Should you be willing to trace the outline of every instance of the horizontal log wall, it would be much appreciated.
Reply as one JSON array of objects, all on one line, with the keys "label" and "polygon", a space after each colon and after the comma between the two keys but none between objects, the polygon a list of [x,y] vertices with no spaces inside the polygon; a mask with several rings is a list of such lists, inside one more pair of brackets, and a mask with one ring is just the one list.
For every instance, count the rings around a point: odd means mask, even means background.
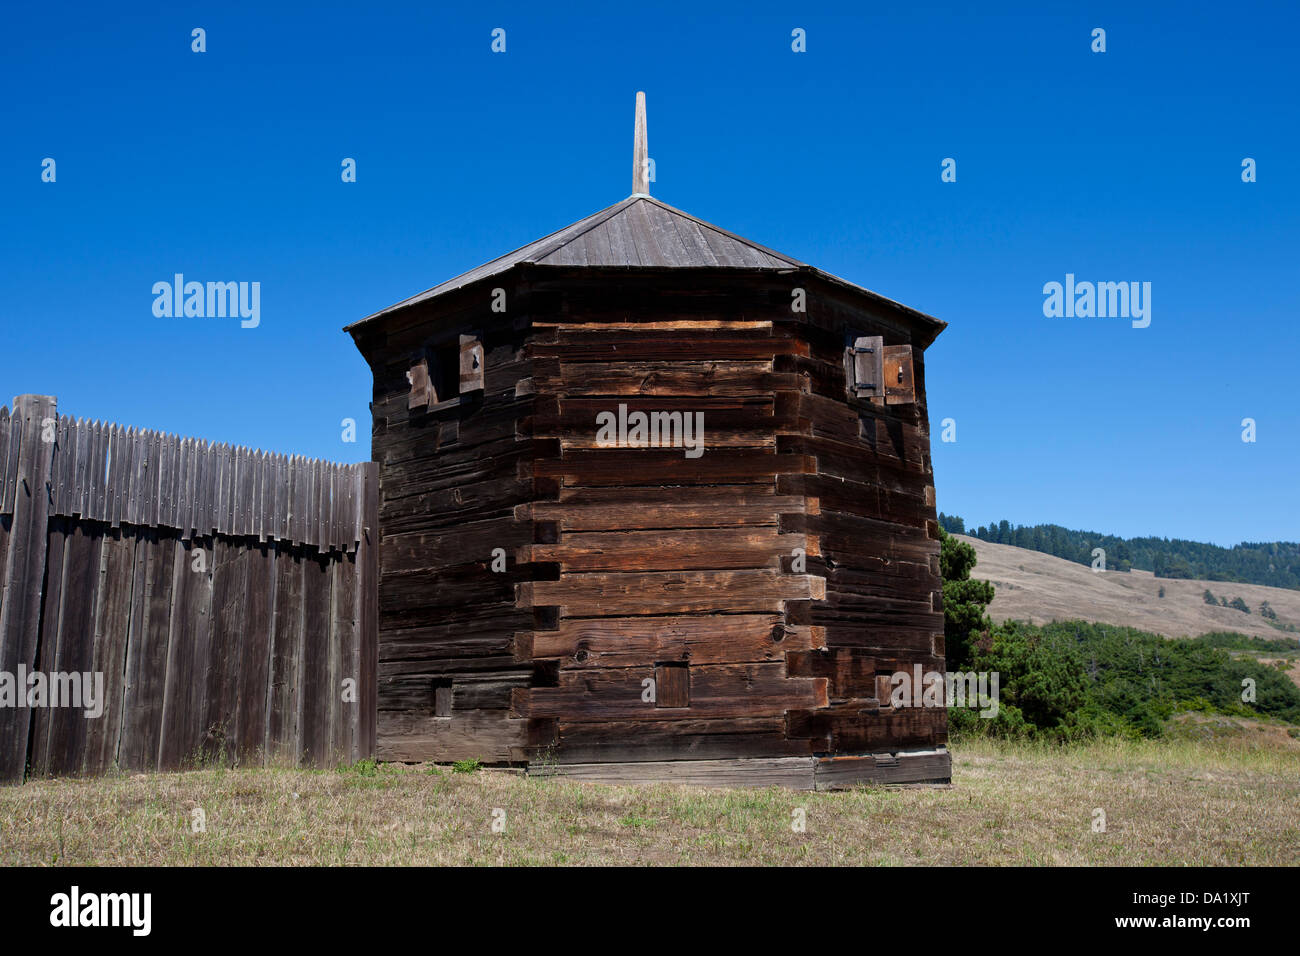
[{"label": "horizontal log wall", "polygon": [[[673,276],[659,283],[625,276],[542,274],[533,277],[531,356],[536,399],[530,434],[543,454],[535,473],[554,482],[550,496],[520,510],[535,522],[536,543],[519,549],[537,580],[519,585],[520,602],[551,623],[516,637],[518,658],[553,667],[552,679],[513,691],[513,712],[530,720],[531,755],[550,769],[590,779],[681,779],[762,783],[774,772],[793,787],[852,777],[884,780],[895,772],[866,759],[850,766],[828,755],[918,750],[899,779],[946,778],[944,709],[890,710],[887,675],[919,663],[942,670],[942,626],[923,376],[915,405],[885,406],[847,396],[843,362],[846,335],[884,335],[889,344],[911,344],[907,328],[838,298],[829,288],[809,289],[810,314],[795,315],[788,309],[796,279]],[[623,404],[630,411],[704,413],[706,451],[696,459],[675,448],[597,448],[595,416]],[[682,708],[657,706],[641,693],[672,661],[689,665],[689,704]],[[670,770],[673,761],[703,762],[702,771]]]},{"label": "horizontal log wall", "polygon": [[[0,708],[5,733],[0,776],[11,782],[31,774],[97,773],[113,768],[175,769],[207,761],[254,762],[269,760],[319,765],[373,754],[376,665],[377,471],[373,464],[335,465],[54,415],[53,399],[25,397],[0,414],[0,570],[5,583],[0,612],[0,670],[102,674],[102,714],[88,718],[82,708],[50,707]],[[35,588],[35,607],[21,599]]]},{"label": "horizontal log wall", "polygon": [[[904,319],[840,298],[827,283],[808,293],[818,305],[798,317],[790,312],[791,287],[806,276],[617,272],[526,267],[401,312],[354,334],[375,375],[373,448],[382,473],[381,528],[379,754],[392,760],[480,759],[593,779],[684,779],[703,782],[836,786],[855,780],[934,780],[948,777],[943,709],[891,711],[881,681],[915,663],[942,667],[942,625],[921,349]],[[845,394],[843,338],[851,332],[914,346],[920,402],[912,406],[878,406]],[[460,333],[484,337],[486,384],[480,396],[451,405],[411,409],[409,370]],[[691,458],[680,448],[607,448],[596,441],[596,415],[624,404],[631,411],[704,412],[707,450]],[[508,314],[493,315],[493,287],[505,290]],[[509,554],[504,571],[491,566],[494,548]],[[646,696],[652,681],[663,698]]]},{"label": "horizontal log wall", "polygon": [[[791,675],[784,663],[788,650],[818,648],[825,638],[797,612],[824,594],[821,578],[791,569],[794,550],[816,548],[803,531],[783,532],[782,521],[807,510],[803,497],[778,494],[775,476],[801,469],[803,461],[777,453],[778,388],[800,389],[802,377],[775,372],[774,356],[807,351],[797,338],[774,324],[772,307],[749,312],[715,297],[706,283],[674,303],[623,292],[616,281],[590,280],[571,286],[538,282],[539,297],[555,292],[561,300],[550,314],[536,317],[530,346],[537,397],[532,436],[546,442],[536,472],[554,481],[552,500],[535,502],[527,512],[547,542],[520,550],[542,580],[519,586],[520,604],[543,609],[554,630],[536,629],[520,636],[520,654],[555,667],[553,684],[514,691],[513,710],[533,723],[534,757],[576,771],[580,765],[804,756],[816,749],[809,740],[789,740],[783,723],[786,710],[826,705],[826,679]],[[624,405],[631,412],[703,413],[706,450],[690,459],[682,448],[601,448],[596,445],[596,415]],[[684,664],[680,678],[661,665]],[[644,693],[648,682],[655,683],[655,699]]]},{"label": "horizontal log wall", "polygon": [[[922,347],[841,292],[828,288],[808,297],[808,321],[802,332],[810,351],[806,358],[779,360],[780,368],[800,368],[808,374],[808,392],[790,398],[799,427],[784,432],[777,446],[784,452],[812,457],[817,467],[802,476],[780,478],[780,488],[818,502],[817,513],[791,523],[817,536],[820,548],[809,566],[826,580],[826,600],[813,606],[811,622],[824,630],[827,648],[817,655],[792,654],[789,663],[793,673],[826,676],[832,705],[820,711],[792,710],[787,717],[791,735],[829,741],[830,752],[846,754],[905,748],[933,748],[946,743],[947,713],[945,707],[890,707],[891,675],[921,667],[944,672],[942,590]],[[883,334],[886,344],[912,344],[916,402],[890,405],[847,396],[843,356],[846,337]]]},{"label": "horizontal log wall", "polygon": [[[539,481],[532,466],[538,450],[525,433],[533,408],[529,363],[521,353],[523,310],[513,286],[508,286],[507,313],[493,313],[491,288],[447,296],[435,310],[418,308],[390,322],[378,337],[358,341],[374,372],[372,450],[383,476],[379,510],[382,560],[379,599],[378,755],[384,759],[411,761],[473,759],[503,764],[524,760],[529,725],[509,712],[511,690],[531,683],[532,664],[515,659],[515,634],[534,626],[532,610],[516,604],[516,584],[531,580],[531,567],[518,563],[516,550],[533,542],[531,522],[517,518],[516,507],[533,499]],[[482,390],[436,408],[410,408],[410,368],[464,332],[482,336],[484,381]]]}]

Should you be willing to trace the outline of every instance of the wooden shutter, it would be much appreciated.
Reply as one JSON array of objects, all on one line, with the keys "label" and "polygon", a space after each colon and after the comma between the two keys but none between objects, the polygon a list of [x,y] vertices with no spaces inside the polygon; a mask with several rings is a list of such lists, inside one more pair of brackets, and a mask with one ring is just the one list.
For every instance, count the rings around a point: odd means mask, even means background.
[{"label": "wooden shutter", "polygon": [[408,410],[428,406],[437,400],[433,384],[430,378],[427,358],[421,358],[406,374],[411,387],[408,399]]},{"label": "wooden shutter", "polygon": [[689,670],[687,663],[677,662],[655,664],[655,697],[656,707],[667,708],[681,708],[690,707]]},{"label": "wooden shutter", "polygon": [[433,717],[452,717],[453,689],[453,681],[448,678],[436,678],[432,680],[433,701]]},{"label": "wooden shutter", "polygon": [[474,391],[481,391],[484,387],[484,350],[479,337],[470,335],[461,335],[459,339],[460,345],[459,374],[459,393],[464,394]]},{"label": "wooden shutter", "polygon": [[882,395],[882,353],[883,341],[881,336],[866,336],[855,338],[850,351],[850,359],[848,373],[848,383],[850,394],[857,398],[879,399]]},{"label": "wooden shutter", "polygon": [[916,402],[913,372],[912,349],[910,345],[883,347],[884,396],[886,404],[906,404]]}]

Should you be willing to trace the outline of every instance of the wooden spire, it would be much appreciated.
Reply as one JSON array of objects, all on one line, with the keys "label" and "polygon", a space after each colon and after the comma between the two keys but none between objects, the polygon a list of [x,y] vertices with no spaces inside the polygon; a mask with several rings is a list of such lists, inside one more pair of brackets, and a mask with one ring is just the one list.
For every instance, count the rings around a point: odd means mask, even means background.
[{"label": "wooden spire", "polygon": [[634,148],[633,195],[649,195],[648,146],[645,96],[644,92],[638,91],[636,97]]}]

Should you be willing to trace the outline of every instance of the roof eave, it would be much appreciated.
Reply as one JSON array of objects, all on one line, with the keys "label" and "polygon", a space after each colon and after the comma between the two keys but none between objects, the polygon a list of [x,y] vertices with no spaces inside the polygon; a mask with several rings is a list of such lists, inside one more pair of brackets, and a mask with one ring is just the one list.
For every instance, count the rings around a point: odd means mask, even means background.
[{"label": "roof eave", "polygon": [[692,272],[696,271],[789,273],[794,272],[804,273],[828,284],[868,299],[915,323],[918,328],[921,346],[927,349],[949,324],[933,316],[815,267],[803,264],[782,268],[759,269],[751,266],[710,266],[688,267],[636,266],[580,266],[540,263],[527,259],[518,261],[499,272],[480,276],[429,297],[406,300],[344,327],[343,331],[352,334],[378,319],[395,315],[421,304],[432,303],[445,296],[491,279],[499,281],[502,276],[522,267],[563,270],[584,269],[599,271],[651,272],[656,271]]},{"label": "roof eave", "polygon": [[873,301],[889,308],[918,324],[924,332],[921,343],[923,348],[928,348],[933,342],[948,326],[947,322],[938,318],[868,289],[812,266],[803,266],[803,270],[827,283],[866,297]]}]

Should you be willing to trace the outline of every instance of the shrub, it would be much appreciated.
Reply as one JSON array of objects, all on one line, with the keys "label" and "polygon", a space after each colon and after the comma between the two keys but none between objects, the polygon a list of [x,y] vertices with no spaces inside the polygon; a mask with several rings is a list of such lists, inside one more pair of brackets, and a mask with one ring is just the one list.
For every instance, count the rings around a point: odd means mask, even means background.
[{"label": "shrub", "polygon": [[[1037,626],[1010,620],[982,636],[976,644],[972,670],[1000,672],[1000,711],[998,719],[985,720],[970,712],[950,710],[950,724],[955,734],[1030,737],[1061,742],[1099,736],[1161,736],[1164,723],[1176,712],[1190,710],[1300,722],[1300,689],[1278,669],[1250,657],[1233,658],[1227,649],[1272,650],[1276,644],[1295,650],[1288,641],[1269,641],[1237,634],[1216,634],[1193,640],[1174,640],[1132,629],[1076,621]],[[1240,700],[1245,680],[1255,681],[1255,701]]]}]

